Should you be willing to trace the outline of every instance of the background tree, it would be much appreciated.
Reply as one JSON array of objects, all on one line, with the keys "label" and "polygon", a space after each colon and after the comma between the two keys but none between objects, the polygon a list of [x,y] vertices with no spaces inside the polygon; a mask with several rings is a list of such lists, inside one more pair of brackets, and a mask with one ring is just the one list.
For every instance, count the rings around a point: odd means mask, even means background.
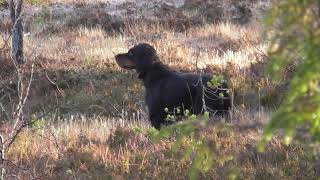
[{"label": "background tree", "polygon": [[8,0],[9,7],[10,11],[10,15],[11,21],[13,25],[12,32],[11,54],[11,57],[14,61],[15,62],[19,64],[23,64],[24,63],[23,48],[23,29],[21,12],[22,10],[22,5],[23,1],[21,0],[15,0],[17,1],[12,0]]},{"label": "background tree", "polygon": [[306,128],[316,140],[320,140],[320,0],[289,0],[287,1],[282,1],[274,6],[270,14],[266,20],[267,27],[266,31],[271,37],[271,45],[269,50],[269,54],[271,58],[270,69],[273,79],[279,82],[284,73],[284,69],[289,66],[294,66],[294,71],[290,76],[290,85],[284,101],[278,111],[274,114],[272,119],[265,129],[264,137],[262,145],[272,138],[274,131],[282,128],[285,132],[285,143],[290,143],[293,134],[298,127]]},{"label": "background tree", "polygon": [[8,0],[9,7],[10,11],[10,15],[12,26],[11,54],[11,58],[16,66],[16,70],[18,74],[19,98],[18,104],[14,113],[13,114],[13,118],[15,122],[9,137],[5,139],[0,133],[0,179],[5,179],[5,172],[6,174],[5,168],[6,162],[5,155],[9,148],[12,144],[19,133],[26,124],[25,120],[23,117],[23,110],[29,93],[31,82],[32,82],[33,68],[32,69],[31,77],[28,86],[24,87],[22,72],[18,65],[24,63],[23,46],[23,28],[21,12],[22,12],[22,6],[23,0]]}]

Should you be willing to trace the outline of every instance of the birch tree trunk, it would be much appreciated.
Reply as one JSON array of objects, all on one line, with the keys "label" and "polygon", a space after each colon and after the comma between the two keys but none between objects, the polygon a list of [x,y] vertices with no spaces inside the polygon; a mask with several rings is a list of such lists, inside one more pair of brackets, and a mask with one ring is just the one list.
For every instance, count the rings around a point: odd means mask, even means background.
[{"label": "birch tree trunk", "polygon": [[8,0],[8,5],[9,3],[11,21],[13,25],[12,30],[12,36],[11,53],[11,57],[14,62],[18,64],[22,64],[26,61],[24,61],[23,48],[23,28],[22,19],[21,15],[22,7],[23,0]]}]

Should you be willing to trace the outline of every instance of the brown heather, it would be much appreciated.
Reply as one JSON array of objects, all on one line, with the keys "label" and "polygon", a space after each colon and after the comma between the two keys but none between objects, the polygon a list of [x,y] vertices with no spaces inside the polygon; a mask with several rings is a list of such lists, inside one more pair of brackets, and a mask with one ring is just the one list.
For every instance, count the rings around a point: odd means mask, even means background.
[{"label": "brown heather", "polygon": [[[186,137],[179,152],[174,152],[169,148],[174,144],[175,136],[157,143],[153,142],[147,134],[139,132],[150,128],[143,100],[143,88],[135,73],[123,71],[115,64],[114,55],[125,51],[137,42],[148,42],[156,48],[163,62],[175,69],[183,71],[214,73],[223,73],[230,79],[232,89],[235,93],[235,106],[232,112],[232,118],[227,120],[213,117],[209,126],[198,132],[213,145],[217,156],[214,166],[205,174],[200,174],[200,179],[238,179],[315,179],[320,176],[319,163],[308,147],[296,142],[289,146],[283,145],[280,139],[276,137],[268,144],[264,153],[258,153],[256,147],[260,140],[264,125],[268,120],[279,103],[279,87],[283,92],[285,87],[273,86],[265,74],[265,67],[268,42],[263,40],[261,23],[255,22],[244,25],[239,25],[229,22],[224,22],[189,28],[182,32],[173,31],[167,26],[155,23],[152,27],[140,22],[126,24],[121,32],[110,34],[100,28],[89,28],[85,27],[73,28],[47,35],[25,36],[25,45],[26,57],[30,59],[36,55],[35,79],[31,90],[27,112],[38,115],[47,110],[50,104],[62,106],[33,125],[24,129],[6,155],[10,161],[7,175],[13,179],[169,179],[186,179],[192,160],[183,157],[183,149],[190,143]],[[8,84],[16,79],[9,73],[10,61],[5,61],[8,66],[3,66],[5,71],[0,72],[2,84]],[[11,122],[1,123],[0,130],[1,134],[8,134]],[[76,2],[72,0],[63,0],[59,3],[67,4]],[[2,35],[0,39],[1,48],[7,35]],[[101,1],[80,1],[85,4]],[[30,60],[25,67],[27,72],[31,64]],[[14,102],[14,98],[7,101],[9,106]],[[51,4],[50,0],[41,3]],[[26,1],[31,4],[39,1]]]}]

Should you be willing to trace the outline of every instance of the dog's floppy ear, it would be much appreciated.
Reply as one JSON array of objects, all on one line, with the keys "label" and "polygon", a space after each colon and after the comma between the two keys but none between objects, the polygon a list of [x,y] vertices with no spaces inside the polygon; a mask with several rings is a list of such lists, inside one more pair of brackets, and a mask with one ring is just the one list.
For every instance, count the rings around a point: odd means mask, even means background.
[{"label": "dog's floppy ear", "polygon": [[127,54],[117,54],[115,58],[118,65],[122,68],[129,70],[136,68],[136,64],[131,60],[128,58]]}]

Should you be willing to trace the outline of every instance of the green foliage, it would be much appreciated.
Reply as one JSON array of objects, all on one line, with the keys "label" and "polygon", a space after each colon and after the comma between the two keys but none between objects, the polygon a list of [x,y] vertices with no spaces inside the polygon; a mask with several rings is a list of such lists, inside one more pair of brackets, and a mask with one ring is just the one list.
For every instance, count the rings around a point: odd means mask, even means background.
[{"label": "green foliage", "polygon": [[48,5],[49,1],[47,0],[25,0],[26,4],[35,5],[39,5],[37,6],[44,5]]},{"label": "green foliage", "polygon": [[42,0],[31,0],[31,4],[34,5],[41,5],[42,4]]},{"label": "green foliage", "polygon": [[8,4],[6,0],[0,0],[0,7],[3,6],[7,6]]},{"label": "green foliage", "polygon": [[43,27],[48,19],[49,19],[50,15],[50,12],[47,6],[42,6],[41,11],[37,14],[33,15],[36,17],[34,17],[36,25],[40,27]]},{"label": "green foliage", "polygon": [[320,50],[320,0],[291,0],[289,1],[282,1],[275,6],[266,20],[267,30],[271,35],[271,45],[269,50],[269,54],[272,60],[269,67],[271,73],[275,82],[281,82],[281,78],[285,72],[284,69],[289,66],[295,66],[295,70],[290,79],[290,87],[286,95],[285,100],[279,109],[274,115],[271,121],[265,128],[263,143],[261,143],[260,150],[262,150],[265,143],[271,139],[275,130],[282,129],[285,131],[285,136],[284,141],[286,144],[290,143],[292,135],[297,127],[303,127],[307,129],[315,139],[320,140]]},{"label": "green foliage", "polygon": [[[165,120],[167,121],[171,121],[173,122],[177,121],[177,117],[181,115],[182,115],[188,116],[189,112],[190,111],[186,109],[185,111],[183,108],[184,107],[178,107],[174,108],[172,112],[167,108],[164,109],[165,113],[167,113]],[[183,114],[182,113],[183,111]]]},{"label": "green foliage", "polygon": [[[184,115],[186,119],[185,121],[174,123],[176,124],[166,127],[164,127],[159,131],[153,128],[147,130],[147,134],[156,142],[160,141],[161,139],[165,139],[173,136],[177,139],[172,148],[173,152],[183,151],[184,159],[191,159],[192,163],[191,168],[189,172],[189,179],[197,179],[200,173],[205,173],[210,170],[214,163],[222,163],[233,159],[229,156],[223,157],[216,157],[216,145],[212,141],[208,141],[202,134],[202,131],[208,126],[209,118],[209,112],[205,112],[204,115],[198,116],[191,114],[189,110],[182,107],[178,107],[173,109],[171,113],[168,108],[163,109],[168,114],[165,120],[172,121],[176,121],[177,115]],[[218,76],[214,75],[211,80],[206,85],[213,88],[220,86],[224,81],[224,77],[220,75]],[[218,95],[222,97],[224,96],[222,93]],[[186,141],[188,142],[186,146]]]},{"label": "green foliage", "polygon": [[[172,136],[174,136],[176,140],[172,147],[173,153],[182,152],[184,160],[191,159],[192,163],[188,175],[190,179],[197,179],[200,173],[206,173],[213,166],[215,162],[228,161],[233,158],[226,159],[228,160],[223,160],[216,156],[216,146],[210,141],[208,141],[202,131],[207,127],[209,118],[209,113],[207,112],[200,116],[193,115],[189,115],[185,121],[178,122],[173,125],[165,127],[158,131],[153,128],[147,129],[147,135],[152,138],[153,142],[158,142],[162,139],[166,139]],[[185,114],[189,114],[189,112],[185,112]]]},{"label": "green foliage", "polygon": [[46,124],[46,120],[44,118],[38,119],[37,119],[35,115],[33,115],[31,120],[32,124],[31,123],[31,128],[37,130],[42,129],[44,128]]},{"label": "green foliage", "polygon": [[88,56],[89,57],[85,57],[84,62],[84,63],[86,66],[90,66],[92,63],[92,58]]},{"label": "green foliage", "polygon": [[213,75],[212,79],[207,83],[207,86],[213,88],[215,88],[219,86],[223,83],[224,79],[222,75]]}]

